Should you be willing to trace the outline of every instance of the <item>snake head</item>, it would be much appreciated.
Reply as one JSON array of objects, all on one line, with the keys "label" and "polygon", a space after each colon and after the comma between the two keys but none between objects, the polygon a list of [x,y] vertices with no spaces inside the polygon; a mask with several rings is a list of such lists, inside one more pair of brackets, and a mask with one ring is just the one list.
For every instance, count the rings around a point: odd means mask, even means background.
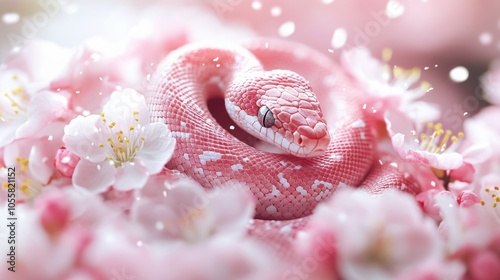
[{"label": "snake head", "polygon": [[226,109],[233,120],[246,131],[256,137],[278,148],[284,152],[300,157],[311,157],[318,156],[324,153],[329,145],[330,139],[326,123],[317,98],[310,87],[308,81],[301,76],[294,72],[285,70],[275,70],[244,76],[242,82],[238,82],[230,86],[226,98]]}]

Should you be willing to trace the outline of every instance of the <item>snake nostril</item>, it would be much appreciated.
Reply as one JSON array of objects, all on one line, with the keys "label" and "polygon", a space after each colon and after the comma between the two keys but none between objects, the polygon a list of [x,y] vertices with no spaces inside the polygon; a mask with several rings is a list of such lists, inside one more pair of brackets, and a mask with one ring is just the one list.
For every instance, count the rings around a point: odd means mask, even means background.
[{"label": "snake nostril", "polygon": [[303,138],[301,135],[298,139],[298,144],[301,145],[303,144]]}]

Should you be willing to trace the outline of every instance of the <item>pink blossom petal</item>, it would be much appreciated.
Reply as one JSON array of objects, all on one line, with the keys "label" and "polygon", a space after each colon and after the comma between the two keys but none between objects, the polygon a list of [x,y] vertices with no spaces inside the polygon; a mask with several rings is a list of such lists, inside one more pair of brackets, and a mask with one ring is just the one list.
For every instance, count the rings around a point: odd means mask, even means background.
[{"label": "pink blossom petal", "polygon": [[0,128],[0,147],[3,147],[9,144],[13,141],[14,141],[16,132],[18,128],[23,122],[24,121],[18,121],[4,122],[0,120],[1,125]]},{"label": "pink blossom petal", "polygon": [[463,159],[462,155],[456,152],[444,153],[439,154],[423,151],[408,151],[408,154],[412,154],[408,158],[416,158],[413,161],[426,163],[431,166],[438,169],[445,170],[452,170],[461,167],[463,163]]},{"label": "pink blossom petal", "polygon": [[121,191],[127,191],[142,188],[145,184],[148,178],[147,168],[139,161],[134,162],[136,163],[128,162],[122,163],[122,165],[116,168],[116,181],[113,185],[114,188]]},{"label": "pink blossom petal", "polygon": [[40,139],[35,142],[31,149],[29,159],[29,167],[32,172],[33,176],[39,181],[47,184],[54,172],[52,164],[52,160],[57,150],[57,144],[52,142],[45,139]]},{"label": "pink blossom petal", "polygon": [[492,149],[491,145],[487,141],[483,141],[480,140],[476,141],[461,152],[461,153],[464,158],[468,163],[473,164],[481,163],[485,161],[489,158],[490,158],[493,152]]},{"label": "pink blossom petal", "polygon": [[144,145],[137,155],[148,170],[149,174],[155,174],[161,171],[166,163],[169,161],[173,154],[176,142],[167,127],[164,123],[151,123],[146,127],[144,136]]},{"label": "pink blossom petal", "polygon": [[208,193],[209,197],[211,197],[210,206],[216,213],[216,220],[215,222],[217,226],[221,230],[229,232],[244,229],[248,222],[254,216],[255,205],[251,196],[244,192],[243,189],[237,185],[223,191],[216,189]]},{"label": "pink blossom petal", "polygon": [[66,98],[58,94],[48,91],[43,91],[34,95],[29,105],[28,112],[28,120],[20,126],[16,132],[16,138],[30,137],[35,134],[50,122],[51,122],[61,117],[66,114],[68,103]]},{"label": "pink blossom petal", "polygon": [[436,221],[440,221],[442,219],[440,215],[440,208],[436,205],[436,201],[435,196],[443,193],[448,194],[452,197],[452,194],[448,192],[435,189],[430,189],[419,194],[415,197],[417,201],[420,205],[425,214],[432,218]]},{"label": "pink blossom petal", "polygon": [[485,251],[479,253],[474,256],[470,262],[469,267],[470,272],[472,279],[485,280],[493,280],[500,279],[500,257],[499,255],[489,251]]},{"label": "pink blossom petal", "polygon": [[97,115],[91,115],[86,117],[80,116],[70,121],[70,123],[65,126],[63,140],[67,148],[82,158],[95,162],[103,162],[106,158],[105,150],[99,147],[99,143],[106,143],[106,139],[104,139],[104,135],[97,130],[96,126],[96,122],[101,121],[101,117]]},{"label": "pink blossom petal", "polygon": [[72,177],[75,168],[80,159],[77,155],[64,147],[62,147],[62,148],[58,150],[54,159],[54,165],[56,169],[60,173],[64,176],[70,178]]},{"label": "pink blossom petal", "polygon": [[472,183],[474,179],[475,170],[473,165],[467,162],[464,162],[460,168],[454,169],[450,171],[450,177],[454,180],[462,181],[463,182]]},{"label": "pink blossom petal", "polygon": [[62,71],[68,60],[71,52],[67,49],[63,48],[52,42],[39,40],[29,40],[25,46],[21,50],[21,52],[9,58],[7,64],[10,69],[19,69],[26,73],[32,81],[36,81],[38,84],[37,88],[43,88],[48,86],[51,80],[55,78]]},{"label": "pink blossom petal", "polygon": [[410,162],[417,162],[428,165],[437,169],[448,170],[456,169],[463,165],[463,156],[456,152],[450,152],[446,151],[441,153],[434,152],[430,152],[420,149],[416,137],[414,137],[411,131],[414,126],[412,121],[403,114],[398,112],[388,111],[385,115],[385,120],[387,124],[387,129],[391,139],[394,148],[401,158]]},{"label": "pink blossom petal", "polygon": [[82,159],[78,163],[74,171],[72,180],[75,187],[82,188],[93,193],[99,193],[103,192],[115,182],[115,166],[106,161],[99,163],[94,163],[87,160]]},{"label": "pink blossom petal", "polygon": [[468,191],[463,191],[458,195],[457,200],[458,204],[462,207],[469,207],[478,203],[480,203],[480,199],[481,200],[475,193]]}]

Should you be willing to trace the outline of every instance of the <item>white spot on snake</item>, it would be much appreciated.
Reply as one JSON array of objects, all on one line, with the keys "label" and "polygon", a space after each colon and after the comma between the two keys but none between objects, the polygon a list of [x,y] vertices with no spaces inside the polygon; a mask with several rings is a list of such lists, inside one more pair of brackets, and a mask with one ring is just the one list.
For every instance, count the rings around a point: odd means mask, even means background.
[{"label": "white spot on snake", "polygon": [[360,133],[360,138],[363,140],[367,139],[366,138],[365,132],[363,131],[361,132]]},{"label": "white spot on snake", "polygon": [[390,164],[390,165],[396,168],[398,167],[398,163],[397,162],[393,162],[391,163]]},{"label": "white spot on snake", "polygon": [[210,151],[204,151],[203,154],[202,154],[198,156],[202,165],[205,165],[207,161],[216,161],[220,159],[221,158],[221,154],[216,152]]},{"label": "white spot on snake", "polygon": [[400,190],[404,190],[408,188],[404,183],[401,185],[401,186]]},{"label": "white spot on snake", "polygon": [[338,161],[342,160],[343,156],[341,155],[336,154],[332,153],[330,156],[330,158],[336,160],[340,160]]},{"label": "white spot on snake", "polygon": [[233,171],[241,170],[243,169],[243,165],[241,164],[234,164],[236,165],[232,165],[231,168]]},{"label": "white spot on snake", "polygon": [[204,175],[204,170],[201,168],[196,168],[195,167],[194,172],[199,174]]},{"label": "white spot on snake", "polygon": [[344,189],[348,188],[348,185],[342,182],[338,182],[340,183],[337,185],[337,190]]},{"label": "white spot on snake", "polygon": [[272,188],[272,192],[271,190],[272,195],[276,196],[276,197],[282,194],[281,193],[276,187],[276,186],[273,185]]},{"label": "white spot on snake", "polygon": [[186,139],[190,137],[190,133],[180,132],[176,131],[172,131],[171,133],[173,137],[183,138]]},{"label": "white spot on snake", "polygon": [[362,128],[366,126],[366,125],[364,121],[360,119],[358,119],[358,120],[352,123],[351,126],[351,127],[356,128]]},{"label": "white spot on snake", "polygon": [[186,160],[189,160],[189,154],[186,153],[183,155]]},{"label": "white spot on snake", "polygon": [[247,157],[245,157],[244,159],[243,157],[243,162],[248,162],[251,160]]},{"label": "white spot on snake", "polygon": [[302,167],[303,166],[297,165],[293,168],[296,170],[300,170]]},{"label": "white spot on snake", "polygon": [[277,212],[277,210],[275,206],[271,205],[272,206],[268,206],[266,209],[266,212],[270,214],[273,214]]},{"label": "white spot on snake", "polygon": [[279,173],[278,176],[279,179],[281,184],[286,188],[289,188],[290,186],[290,185],[286,178],[284,178],[283,173]]},{"label": "white spot on snake", "polygon": [[323,181],[317,180],[316,179],[311,187],[313,189],[317,189],[317,187],[321,184],[323,184],[326,188],[331,189],[333,188],[333,185],[331,183]]},{"label": "white spot on snake", "polygon": [[280,233],[287,234],[285,233],[290,233],[292,230],[292,226],[293,225],[289,224],[284,226],[280,229]]},{"label": "white spot on snake", "polygon": [[307,195],[307,191],[302,187],[300,186],[296,188],[296,191],[300,193],[302,195]]},{"label": "white spot on snake", "polygon": [[182,127],[186,127],[187,125],[187,123],[182,121],[180,122],[181,126]]},{"label": "white spot on snake", "polygon": [[286,162],[282,160],[281,162],[280,160],[280,164],[285,167],[286,167],[287,163]]},{"label": "white spot on snake", "polygon": [[315,199],[316,201],[320,201],[322,199],[323,193],[322,191],[321,193],[316,196]]},{"label": "white spot on snake", "polygon": [[216,175],[220,177],[221,175],[222,177],[222,172],[216,172]]}]

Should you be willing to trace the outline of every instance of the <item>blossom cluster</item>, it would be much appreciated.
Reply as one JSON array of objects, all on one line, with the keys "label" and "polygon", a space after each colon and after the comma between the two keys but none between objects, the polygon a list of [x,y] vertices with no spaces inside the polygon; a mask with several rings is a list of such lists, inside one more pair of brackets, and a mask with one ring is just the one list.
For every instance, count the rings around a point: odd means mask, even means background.
[{"label": "blossom cluster", "polygon": [[[155,38],[131,41],[119,51],[108,51],[84,44],[76,49],[66,49],[45,41],[31,41],[17,53],[12,54],[0,69],[0,178],[7,183],[8,167],[16,168],[17,214],[21,226],[18,232],[17,270],[14,275],[6,269],[7,263],[0,262],[1,279],[185,279],[499,279],[500,275],[500,158],[498,141],[500,130],[494,119],[500,116],[500,80],[498,62],[481,79],[490,105],[464,123],[463,131],[452,132],[439,122],[440,112],[435,105],[418,100],[433,88],[426,82],[416,85],[420,78],[420,70],[389,66],[390,50],[384,51],[382,60],[376,60],[367,49],[357,48],[346,51],[341,60],[343,68],[366,94],[364,108],[379,125],[379,147],[415,167],[423,191],[415,197],[396,190],[390,190],[375,196],[364,191],[346,188],[338,191],[331,199],[319,205],[302,229],[282,238],[294,238],[274,252],[265,241],[248,231],[254,224],[254,201],[239,185],[207,191],[196,183],[164,167],[172,155],[177,143],[164,123],[151,123],[144,95],[152,66],[173,49],[188,42],[185,37],[158,33]],[[1,220],[6,220],[8,184],[4,183],[0,192]],[[0,241],[6,236],[5,227],[0,227]],[[1,256],[7,249],[7,242],[1,242]],[[143,52],[140,43],[154,51]],[[278,252],[289,256],[280,259]]]}]

